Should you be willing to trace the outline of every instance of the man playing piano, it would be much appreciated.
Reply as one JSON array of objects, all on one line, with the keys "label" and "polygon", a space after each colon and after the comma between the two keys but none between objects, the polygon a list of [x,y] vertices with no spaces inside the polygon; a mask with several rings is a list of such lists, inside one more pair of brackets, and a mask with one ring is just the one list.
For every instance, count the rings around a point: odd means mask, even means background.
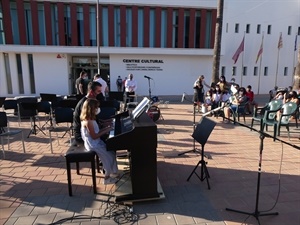
[{"label": "man playing piano", "polygon": [[81,124],[81,133],[85,148],[90,151],[95,151],[99,157],[103,165],[103,169],[105,170],[104,185],[113,184],[117,182],[118,171],[116,157],[116,151],[107,151],[105,143],[101,140],[101,136],[102,136],[110,132],[113,128],[110,126],[105,127],[100,130],[98,124],[96,120],[96,115],[100,113],[99,102],[95,99],[90,98],[84,102],[80,116]]},{"label": "man playing piano", "polygon": [[74,111],[73,121],[74,133],[75,138],[75,142],[73,145],[75,146],[83,144],[83,139],[82,141],[81,133],[80,128],[81,130],[81,125],[80,116],[82,107],[84,103],[88,98],[95,99],[96,99],[99,94],[101,94],[102,89],[102,85],[98,82],[90,82],[88,85],[88,91],[87,95],[80,100],[77,104]]}]

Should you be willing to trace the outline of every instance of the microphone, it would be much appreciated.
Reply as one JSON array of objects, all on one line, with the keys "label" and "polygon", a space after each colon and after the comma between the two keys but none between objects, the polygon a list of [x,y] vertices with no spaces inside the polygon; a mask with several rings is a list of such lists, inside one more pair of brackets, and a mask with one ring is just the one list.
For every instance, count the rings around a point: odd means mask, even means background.
[{"label": "microphone", "polygon": [[150,77],[145,75],[144,78],[151,79],[153,78]]},{"label": "microphone", "polygon": [[184,91],[182,97],[181,102],[183,102],[184,101],[186,94]]}]

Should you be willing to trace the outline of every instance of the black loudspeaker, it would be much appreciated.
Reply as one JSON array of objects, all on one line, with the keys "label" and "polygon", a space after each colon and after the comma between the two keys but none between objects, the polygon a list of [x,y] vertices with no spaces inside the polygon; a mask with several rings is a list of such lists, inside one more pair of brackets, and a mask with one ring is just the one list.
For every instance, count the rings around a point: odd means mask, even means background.
[{"label": "black loudspeaker", "polygon": [[[201,144],[201,158],[197,164],[194,168],[192,172],[189,176],[187,180],[188,182],[191,177],[194,173],[201,181],[207,180],[208,189],[210,189],[210,186],[208,178],[210,177],[206,164],[207,164],[204,159],[204,146],[206,143],[208,139],[216,124],[215,122],[203,116],[197,125],[196,128],[193,133],[192,136],[195,140]],[[200,164],[201,168],[201,174],[199,175],[195,172]]]}]

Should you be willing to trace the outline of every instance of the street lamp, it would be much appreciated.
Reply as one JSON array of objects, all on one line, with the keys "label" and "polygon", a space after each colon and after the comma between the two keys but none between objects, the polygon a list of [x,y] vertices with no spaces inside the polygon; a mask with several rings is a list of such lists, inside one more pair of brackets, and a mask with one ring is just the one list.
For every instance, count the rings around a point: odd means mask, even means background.
[{"label": "street lamp", "polygon": [[99,19],[100,19],[99,16],[99,0],[95,0],[97,1],[96,8],[97,6],[96,13],[97,14],[96,17],[97,20],[96,23],[97,28],[96,26],[97,37],[96,35],[97,39],[97,54],[98,70],[98,74],[100,74],[100,37],[99,32],[100,34],[99,27],[100,24]]}]

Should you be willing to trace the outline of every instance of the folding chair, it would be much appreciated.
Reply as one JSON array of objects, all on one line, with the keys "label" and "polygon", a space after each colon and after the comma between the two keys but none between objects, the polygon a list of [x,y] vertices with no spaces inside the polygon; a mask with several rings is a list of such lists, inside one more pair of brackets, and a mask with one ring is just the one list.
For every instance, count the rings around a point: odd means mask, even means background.
[{"label": "folding chair", "polygon": [[[69,108],[59,107],[55,109],[54,118],[55,123],[53,125],[52,129],[49,129],[49,132],[51,153],[53,153],[52,138],[51,133],[54,132],[58,133],[59,132],[64,132],[64,133],[62,137],[64,137],[68,132],[70,136],[70,145],[72,144],[72,140],[73,120],[73,114],[74,110],[71,108]],[[59,146],[59,138],[57,133],[57,140]],[[60,126],[64,123],[66,123],[66,126]]]},{"label": "folding chair", "polygon": [[23,151],[25,154],[25,149],[24,138],[22,130],[10,130],[9,125],[7,118],[6,112],[0,112],[0,136],[2,148],[3,154],[3,158],[5,158],[5,152],[4,148],[3,137],[7,137],[8,151],[10,148],[10,137],[21,133],[22,137],[22,141]]}]

